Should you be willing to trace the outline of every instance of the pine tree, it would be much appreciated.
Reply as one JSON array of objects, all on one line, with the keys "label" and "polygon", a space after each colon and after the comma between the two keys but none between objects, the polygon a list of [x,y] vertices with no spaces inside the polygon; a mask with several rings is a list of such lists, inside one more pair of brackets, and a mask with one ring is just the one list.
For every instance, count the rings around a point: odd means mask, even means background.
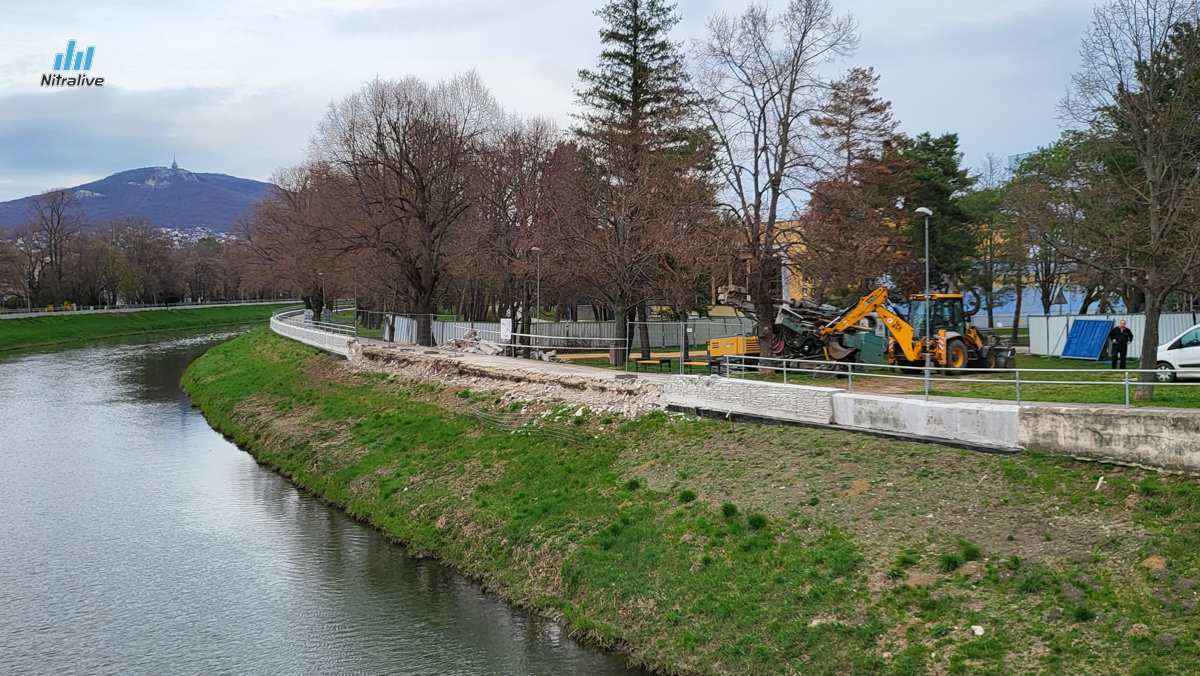
[{"label": "pine tree", "polygon": [[681,19],[675,12],[676,5],[657,0],[614,0],[596,13],[607,23],[600,33],[603,50],[596,70],[580,70],[578,75],[585,88],[577,94],[584,111],[577,116],[583,124],[578,133],[584,140],[625,155],[637,165],[648,155],[677,144],[687,132],[685,120],[689,113],[686,84],[687,78],[679,45],[670,41],[669,32]]},{"label": "pine tree", "polygon": [[[977,238],[960,203],[960,197],[977,182],[961,164],[963,156],[959,150],[957,134],[945,134],[936,138],[927,132],[916,136],[915,142],[904,151],[905,157],[919,164],[912,172],[912,177],[919,185],[909,194],[906,206],[911,209],[922,207],[930,208],[934,214],[930,219],[930,258],[933,284],[935,288],[941,287],[940,279],[945,275],[953,284],[968,270],[976,250]],[[924,260],[924,219],[915,216],[910,222],[908,232],[915,260]]]},{"label": "pine tree", "polygon": [[[571,267],[579,280],[612,306],[621,334],[627,337],[626,320],[635,309],[644,321],[648,302],[670,303],[689,282],[683,272],[701,270],[694,263],[707,243],[703,226],[712,216],[713,191],[709,175],[709,143],[694,119],[680,45],[669,40],[669,32],[679,21],[674,5],[658,0],[613,0],[596,14],[606,22],[600,34],[603,47],[597,68],[578,72],[584,87],[577,96],[583,110],[578,116],[578,212],[567,227],[575,229],[569,240],[577,260]],[[643,355],[648,358],[648,329],[642,325]]]}]

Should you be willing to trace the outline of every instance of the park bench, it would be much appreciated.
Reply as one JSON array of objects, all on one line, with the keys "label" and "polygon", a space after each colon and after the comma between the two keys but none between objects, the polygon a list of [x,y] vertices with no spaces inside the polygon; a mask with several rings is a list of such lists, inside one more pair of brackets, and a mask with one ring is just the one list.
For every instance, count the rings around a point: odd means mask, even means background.
[{"label": "park bench", "polygon": [[635,370],[639,370],[644,366],[648,368],[652,365],[657,365],[661,373],[664,369],[662,368],[665,366],[667,370],[670,370],[673,359],[669,358],[664,358],[660,359],[656,358],[654,359],[640,359],[635,361]]}]

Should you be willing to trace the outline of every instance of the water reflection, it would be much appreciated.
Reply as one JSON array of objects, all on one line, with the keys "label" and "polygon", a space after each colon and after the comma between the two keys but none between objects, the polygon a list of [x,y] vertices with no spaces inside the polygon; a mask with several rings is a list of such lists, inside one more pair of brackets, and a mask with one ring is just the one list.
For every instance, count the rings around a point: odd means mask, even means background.
[{"label": "water reflection", "polygon": [[279,674],[288,673],[447,674],[630,674],[619,658],[579,646],[548,622],[512,610],[436,564],[412,559],[371,531],[303,495],[214,433],[178,388],[179,375],[193,359],[234,332],[224,331],[96,342],[84,348],[30,352],[0,357],[0,619],[0,673],[89,673]]}]

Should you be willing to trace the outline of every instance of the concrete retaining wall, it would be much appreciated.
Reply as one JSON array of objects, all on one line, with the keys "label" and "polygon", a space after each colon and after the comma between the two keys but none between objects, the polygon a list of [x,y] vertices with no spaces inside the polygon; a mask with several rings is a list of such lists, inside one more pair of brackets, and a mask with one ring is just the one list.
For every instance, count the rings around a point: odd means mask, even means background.
[{"label": "concrete retaining wall", "polygon": [[681,375],[668,378],[662,384],[663,394],[659,401],[665,406],[669,405],[759,416],[799,422],[829,424],[833,419],[833,397],[838,389],[803,386],[791,386],[710,376],[693,376]]},{"label": "concrete retaining wall", "polygon": [[862,394],[842,393],[833,395],[833,422],[841,426],[873,431],[886,432],[1015,450],[1018,446],[1018,413],[1020,407],[1016,405],[966,402],[925,401],[921,399]]},{"label": "concrete retaining wall", "polygon": [[1182,472],[1200,473],[1200,412],[1182,409],[1134,409],[1051,406],[1021,406],[1019,426],[1019,445],[1030,451]]},{"label": "concrete retaining wall", "polygon": [[356,339],[352,336],[340,335],[309,328],[286,321],[286,317],[272,317],[270,323],[271,330],[280,335],[317,348],[346,357],[350,355],[350,344]]}]

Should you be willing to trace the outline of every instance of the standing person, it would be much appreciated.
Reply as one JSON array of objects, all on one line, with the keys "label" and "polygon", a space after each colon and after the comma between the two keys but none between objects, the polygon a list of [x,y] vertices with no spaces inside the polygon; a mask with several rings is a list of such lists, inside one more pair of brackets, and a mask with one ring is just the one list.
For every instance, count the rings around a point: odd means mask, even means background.
[{"label": "standing person", "polygon": [[1133,334],[1126,326],[1125,320],[1120,320],[1118,326],[1111,329],[1107,338],[1111,341],[1111,362],[1113,370],[1119,368],[1123,370],[1127,368],[1127,357],[1128,347],[1133,339]]}]

